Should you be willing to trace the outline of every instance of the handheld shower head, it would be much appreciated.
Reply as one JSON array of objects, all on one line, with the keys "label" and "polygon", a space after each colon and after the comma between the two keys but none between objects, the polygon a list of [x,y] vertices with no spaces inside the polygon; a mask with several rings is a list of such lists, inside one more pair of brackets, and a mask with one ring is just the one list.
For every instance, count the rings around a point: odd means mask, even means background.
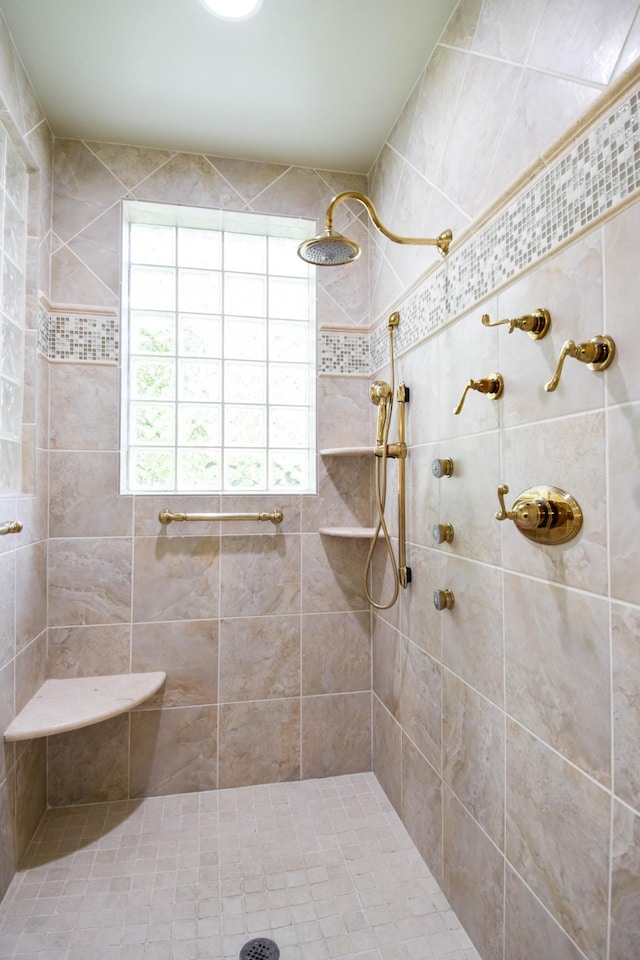
[{"label": "handheld shower head", "polygon": [[357,259],[360,255],[361,251],[359,244],[355,241],[345,237],[332,229],[327,229],[321,234],[302,243],[298,249],[298,255],[307,262],[319,266],[329,266],[345,264]]},{"label": "handheld shower head", "polygon": [[360,247],[358,243],[333,230],[333,211],[338,204],[348,199],[357,200],[365,207],[373,223],[382,234],[393,242],[404,244],[435,245],[442,256],[447,254],[452,238],[451,230],[445,230],[436,238],[409,238],[396,235],[383,225],[370,198],[363,194],[355,191],[346,191],[335,196],[328,206],[325,217],[325,230],[317,236],[302,243],[298,249],[298,255],[307,262],[319,266],[329,266],[345,264],[360,257]]},{"label": "handheld shower head", "polygon": [[378,407],[376,434],[376,445],[382,444],[384,435],[384,430],[387,419],[387,406],[390,408],[393,400],[393,395],[391,385],[384,381],[378,380],[372,383],[369,389],[369,396],[372,403]]},{"label": "handheld shower head", "polygon": [[370,385],[369,392],[370,401],[375,405],[385,405],[392,396],[392,388],[386,381],[377,380]]}]

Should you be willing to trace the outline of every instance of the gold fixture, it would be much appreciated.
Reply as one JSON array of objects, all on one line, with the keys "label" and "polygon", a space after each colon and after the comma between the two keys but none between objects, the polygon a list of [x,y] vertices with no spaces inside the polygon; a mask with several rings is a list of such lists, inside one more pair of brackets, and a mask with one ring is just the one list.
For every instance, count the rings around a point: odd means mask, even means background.
[{"label": "gold fixture", "polygon": [[178,522],[187,521],[270,521],[275,524],[279,524],[283,519],[283,513],[281,509],[276,509],[270,512],[254,513],[211,513],[207,514],[187,513],[172,513],[167,508],[160,511],[158,518],[161,523],[166,525],[174,521]]},{"label": "gold fixture", "polygon": [[[388,443],[395,388],[394,329],[399,325],[399,313],[393,312],[388,320],[391,378],[390,384],[380,380],[373,383],[369,391],[370,401],[378,407],[375,453],[375,495],[378,518],[365,564],[364,577],[364,592],[369,603],[377,609],[387,609],[394,605],[398,597],[400,587],[406,588],[411,581],[411,570],[406,561],[406,467],[407,447],[405,439],[405,406],[409,401],[409,388],[402,382],[397,389],[398,414],[398,440],[394,443]],[[375,548],[380,536],[384,539],[385,549],[391,562],[394,586],[391,599],[385,603],[376,601],[373,597],[369,586],[369,582]],[[397,492],[398,510],[398,558],[397,563],[385,517],[387,483],[388,459],[398,459]]]},{"label": "gold fixture", "polygon": [[494,322],[490,321],[489,315],[484,314],[481,319],[482,324],[487,327],[493,327],[503,325],[508,325],[508,329],[509,335],[516,328],[527,332],[530,338],[537,340],[542,339],[550,329],[551,319],[549,312],[544,308],[538,308],[533,314],[514,319],[507,319]]},{"label": "gold fixture", "polygon": [[436,478],[448,477],[452,476],[454,468],[453,460],[449,458],[437,458],[432,461],[431,467],[432,473]]},{"label": "gold fixture", "polygon": [[574,358],[588,365],[589,369],[599,371],[607,369],[613,361],[615,354],[615,344],[612,338],[606,335],[594,336],[590,341],[577,344],[572,340],[565,341],[562,348],[555,373],[549,382],[545,384],[545,391],[552,392],[557,388],[560,378],[565,358],[569,357]]},{"label": "gold fixture", "polygon": [[497,373],[492,373],[488,377],[477,380],[469,379],[466,385],[460,401],[458,405],[454,410],[454,414],[459,414],[463,407],[467,394],[469,390],[475,390],[487,395],[492,400],[498,399],[502,395],[504,388],[504,380],[501,374]]},{"label": "gold fixture", "polygon": [[358,258],[361,252],[359,244],[355,241],[344,236],[333,229],[333,214],[337,205],[347,200],[356,200],[365,207],[372,221],[379,231],[391,241],[402,244],[435,245],[443,256],[447,254],[452,238],[451,230],[445,230],[436,238],[410,238],[397,235],[383,225],[370,198],[360,192],[346,191],[338,194],[331,200],[325,215],[325,230],[317,236],[303,242],[298,249],[298,255],[307,262],[319,266],[329,266],[346,264]]},{"label": "gold fixture", "polygon": [[15,520],[13,521],[7,521],[0,524],[0,535],[5,535],[9,534],[18,533],[22,531],[23,527],[22,522]]},{"label": "gold fixture", "polygon": [[434,591],[433,598],[433,602],[436,610],[441,611],[448,609],[453,609],[455,601],[452,591],[445,589],[439,589]]},{"label": "gold fixture", "polygon": [[435,523],[432,528],[432,533],[433,539],[437,544],[446,543],[451,543],[454,538],[454,530],[452,525],[448,523]]},{"label": "gold fixture", "polygon": [[548,545],[562,544],[576,536],[582,525],[582,511],[575,498],[556,486],[540,485],[525,490],[514,501],[512,509],[506,510],[504,496],[510,491],[506,483],[498,486],[498,497],[501,509],[495,513],[495,518],[500,521],[509,519],[513,521],[520,532],[529,539],[537,543]]}]

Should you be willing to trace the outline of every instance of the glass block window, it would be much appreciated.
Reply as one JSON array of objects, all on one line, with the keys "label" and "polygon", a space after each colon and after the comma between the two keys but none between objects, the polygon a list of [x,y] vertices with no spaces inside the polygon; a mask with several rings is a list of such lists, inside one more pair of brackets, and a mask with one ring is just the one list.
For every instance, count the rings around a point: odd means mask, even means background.
[{"label": "glass block window", "polygon": [[22,435],[25,349],[25,303],[26,227],[28,190],[28,176],[25,164],[0,124],[0,373],[0,494],[21,492]]},{"label": "glass block window", "polygon": [[315,272],[296,253],[300,241],[313,233],[314,223],[306,220],[126,201],[124,205],[123,280],[123,421],[121,490],[136,493],[172,492],[315,493]]}]

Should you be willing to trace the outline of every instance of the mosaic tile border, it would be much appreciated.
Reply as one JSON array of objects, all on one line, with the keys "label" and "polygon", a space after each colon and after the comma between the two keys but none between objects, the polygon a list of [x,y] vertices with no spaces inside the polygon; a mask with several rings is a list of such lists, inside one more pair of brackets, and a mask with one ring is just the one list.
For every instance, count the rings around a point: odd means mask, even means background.
[{"label": "mosaic tile border", "polygon": [[[410,294],[400,308],[401,320],[396,345],[399,352],[416,345],[450,319],[464,312],[579,231],[629,198],[640,189],[640,91],[636,91],[598,124],[465,244],[459,253],[454,252]],[[373,371],[383,365],[387,356],[386,328],[381,324],[371,332],[370,350]]]},{"label": "mosaic tile border", "polygon": [[[640,190],[640,91],[635,91],[471,238],[459,252],[455,251],[411,293],[400,306],[402,322],[397,332],[396,349],[402,353],[421,342],[450,319],[467,310],[568,239]],[[117,317],[47,313],[41,306],[38,330],[38,349],[51,360],[115,363],[119,361],[119,326]],[[367,375],[384,364],[387,354],[387,333],[382,322],[372,332],[319,332],[318,374]]]},{"label": "mosaic tile border", "polygon": [[331,333],[320,330],[319,337],[318,374],[368,375],[371,369],[370,342],[369,330],[356,334],[335,332]]},{"label": "mosaic tile border", "polygon": [[91,362],[117,364],[119,360],[119,319],[115,316],[60,314],[49,312],[40,303],[38,326],[38,350],[51,360],[70,362]]}]

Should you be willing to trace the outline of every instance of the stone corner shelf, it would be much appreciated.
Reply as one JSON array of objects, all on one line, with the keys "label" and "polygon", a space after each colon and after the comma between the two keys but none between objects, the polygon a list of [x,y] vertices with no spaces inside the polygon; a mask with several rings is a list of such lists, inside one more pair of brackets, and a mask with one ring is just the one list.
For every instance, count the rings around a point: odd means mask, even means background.
[{"label": "stone corner shelf", "polygon": [[15,718],[4,733],[4,741],[19,741],[57,734],[85,727],[129,711],[156,693],[166,680],[166,672],[152,672],[46,680],[36,693]]},{"label": "stone corner shelf", "polygon": [[321,456],[354,456],[373,455],[374,451],[373,445],[366,447],[362,446],[327,448],[322,449],[319,451]]},{"label": "stone corner shelf", "polygon": [[319,527],[319,534],[327,536],[351,539],[372,539],[375,532],[375,528],[353,527]]}]

